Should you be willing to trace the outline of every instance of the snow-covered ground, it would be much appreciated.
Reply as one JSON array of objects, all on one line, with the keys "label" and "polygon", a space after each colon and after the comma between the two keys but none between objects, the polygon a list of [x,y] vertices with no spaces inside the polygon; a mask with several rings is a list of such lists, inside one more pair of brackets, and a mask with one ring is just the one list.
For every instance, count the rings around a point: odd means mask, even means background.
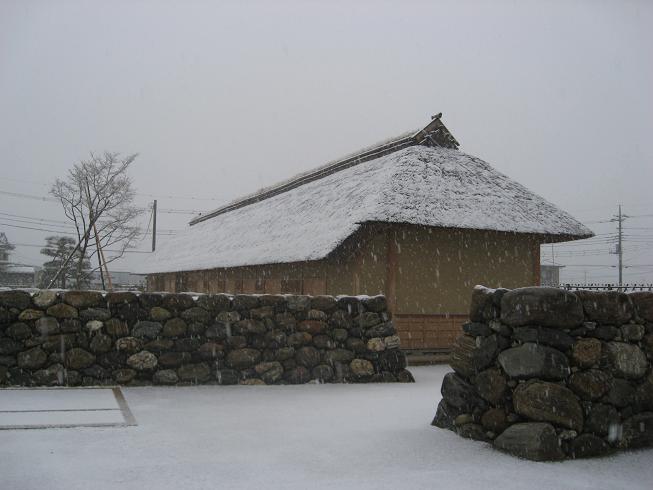
[{"label": "snow-covered ground", "polygon": [[637,451],[601,459],[548,463],[537,463],[520,460],[494,451],[488,445],[461,439],[452,433],[429,426],[435,412],[442,376],[450,369],[446,366],[410,368],[417,380],[416,384],[312,385],[279,387],[211,386],[172,388],[129,388],[123,390],[139,426],[122,428],[89,428],[0,431],[0,488],[13,490],[162,489],[311,488],[474,489],[653,489],[653,450]]}]

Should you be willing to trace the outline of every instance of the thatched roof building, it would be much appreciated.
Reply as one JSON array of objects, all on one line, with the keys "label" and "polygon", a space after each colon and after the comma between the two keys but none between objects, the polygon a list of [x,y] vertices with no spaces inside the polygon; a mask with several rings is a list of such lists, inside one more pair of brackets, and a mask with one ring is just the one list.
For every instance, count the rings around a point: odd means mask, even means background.
[{"label": "thatched roof building", "polygon": [[[465,315],[467,299],[460,298],[456,306],[443,306],[442,297],[476,282],[517,286],[539,283],[539,244],[591,237],[592,232],[564,211],[492,168],[487,162],[458,150],[458,143],[437,115],[426,127],[379,144],[233,202],[193,220],[185,231],[163,243],[143,266],[153,289],[223,290],[229,292],[295,292],[341,294],[386,293],[397,315]],[[445,284],[438,278],[436,287],[418,273],[410,277],[412,265],[399,263],[410,258],[441,277],[442,260],[460,262],[460,277],[450,276]],[[505,264],[512,260],[527,264],[528,273],[512,271]],[[430,288],[433,298],[430,303],[410,297]],[[192,278],[193,271],[203,271],[202,280]],[[476,271],[466,270],[482,256]],[[212,288],[209,270],[217,277]],[[449,245],[452,257],[443,258]]]}]

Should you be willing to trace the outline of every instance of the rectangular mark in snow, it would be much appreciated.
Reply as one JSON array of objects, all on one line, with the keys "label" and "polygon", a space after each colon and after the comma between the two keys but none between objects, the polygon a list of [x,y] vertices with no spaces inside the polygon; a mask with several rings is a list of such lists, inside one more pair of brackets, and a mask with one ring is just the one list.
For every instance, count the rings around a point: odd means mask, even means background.
[{"label": "rectangular mark in snow", "polygon": [[69,427],[123,427],[137,425],[135,420],[120,389],[121,388],[13,388],[0,390],[0,429],[64,428]]}]

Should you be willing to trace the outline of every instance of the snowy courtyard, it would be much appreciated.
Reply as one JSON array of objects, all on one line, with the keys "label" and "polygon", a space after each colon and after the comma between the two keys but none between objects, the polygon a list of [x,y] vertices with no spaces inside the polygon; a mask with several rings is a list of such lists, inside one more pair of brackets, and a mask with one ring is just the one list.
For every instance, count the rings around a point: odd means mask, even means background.
[{"label": "snowy courtyard", "polygon": [[[542,464],[521,460],[494,451],[489,445],[463,439],[451,432],[431,427],[442,379],[449,366],[411,367],[417,383],[399,384],[272,386],[223,386],[122,388],[123,393],[138,425],[131,427],[87,427],[0,431],[0,488],[18,490],[45,489],[94,489],[337,488],[449,488],[453,489],[508,488],[649,489],[653,480],[653,450],[630,452],[605,458]],[[9,391],[0,392],[0,396],[8,396]]]}]

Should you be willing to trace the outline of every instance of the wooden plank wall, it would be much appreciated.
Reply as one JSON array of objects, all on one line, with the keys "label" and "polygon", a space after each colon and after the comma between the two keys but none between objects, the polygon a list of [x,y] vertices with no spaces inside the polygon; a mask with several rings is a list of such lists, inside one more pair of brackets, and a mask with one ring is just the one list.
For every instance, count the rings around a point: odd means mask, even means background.
[{"label": "wooden plank wall", "polygon": [[450,349],[454,341],[462,332],[462,325],[469,320],[468,314],[454,314],[420,315],[398,314],[393,317],[394,323],[401,340],[401,345],[402,349]]}]

